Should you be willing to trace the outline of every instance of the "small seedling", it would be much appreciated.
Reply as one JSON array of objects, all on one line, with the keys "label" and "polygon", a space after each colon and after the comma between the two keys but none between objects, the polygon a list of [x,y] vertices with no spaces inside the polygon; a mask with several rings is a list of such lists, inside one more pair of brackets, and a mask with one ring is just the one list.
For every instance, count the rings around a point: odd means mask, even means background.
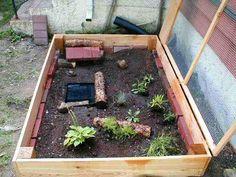
[{"label": "small seedling", "polygon": [[120,91],[115,97],[115,102],[120,106],[121,106],[125,105],[127,101],[127,97],[125,93]]},{"label": "small seedling", "polygon": [[132,85],[132,90],[131,90],[134,94],[138,94],[145,95],[148,93],[148,87],[150,83],[154,80],[152,76],[153,75],[148,74],[146,75],[145,75],[142,81],[138,80],[137,82]]},{"label": "small seedling", "polygon": [[105,118],[103,126],[105,130],[111,133],[118,139],[131,138],[135,136],[137,134],[133,128],[134,127],[128,126],[121,127],[117,122],[115,117],[108,117],[106,118]]},{"label": "small seedling", "polygon": [[26,37],[26,34],[22,33],[18,33],[16,32],[11,28],[5,31],[0,32],[0,39],[9,38],[13,44],[14,43],[19,41],[23,38]]},{"label": "small seedling", "polygon": [[136,122],[140,122],[140,118],[137,116],[140,114],[140,110],[138,110],[134,112],[130,109],[129,108],[128,114],[126,118],[128,121],[138,123]]},{"label": "small seedling", "polygon": [[167,103],[167,101],[164,97],[164,95],[157,95],[153,97],[149,105],[152,109],[158,110],[159,109],[164,110],[165,108],[165,103]]},{"label": "small seedling", "polygon": [[145,74],[143,81],[147,83],[148,84],[150,84],[154,79],[151,74],[147,74],[146,76]]},{"label": "small seedling", "polygon": [[148,90],[147,91],[148,87],[148,84],[147,83],[142,81],[142,82],[138,80],[137,82],[132,85],[132,90],[131,91],[135,94],[137,94],[146,95]]},{"label": "small seedling", "polygon": [[175,155],[180,153],[180,149],[177,147],[176,146],[176,139],[174,137],[170,136],[162,135],[162,136],[155,138],[151,143],[147,151],[147,156],[162,156]]},{"label": "small seedling", "polygon": [[64,142],[64,146],[68,147],[74,145],[72,146],[76,147],[81,144],[82,144],[88,139],[94,137],[96,132],[93,127],[83,127],[79,126],[77,118],[74,112],[70,109],[68,109],[68,111],[72,120],[73,125],[71,125],[69,130],[65,136],[66,138]]},{"label": "small seedling", "polygon": [[174,122],[175,120],[175,114],[170,111],[168,111],[168,112],[164,114],[164,120],[162,121],[169,123],[170,124]]}]

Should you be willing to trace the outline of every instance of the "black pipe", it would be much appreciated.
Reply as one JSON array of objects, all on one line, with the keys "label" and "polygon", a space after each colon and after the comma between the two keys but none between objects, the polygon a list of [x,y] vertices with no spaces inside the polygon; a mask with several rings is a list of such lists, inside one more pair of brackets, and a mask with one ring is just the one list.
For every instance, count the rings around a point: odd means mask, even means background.
[{"label": "black pipe", "polygon": [[15,2],[15,0],[12,0],[13,9],[15,14],[15,18],[18,19],[20,19],[18,17],[17,10]]},{"label": "black pipe", "polygon": [[148,34],[146,31],[132,23],[120,17],[116,17],[113,23],[114,24],[124,28],[128,31],[129,31],[136,34],[144,34],[142,35]]}]

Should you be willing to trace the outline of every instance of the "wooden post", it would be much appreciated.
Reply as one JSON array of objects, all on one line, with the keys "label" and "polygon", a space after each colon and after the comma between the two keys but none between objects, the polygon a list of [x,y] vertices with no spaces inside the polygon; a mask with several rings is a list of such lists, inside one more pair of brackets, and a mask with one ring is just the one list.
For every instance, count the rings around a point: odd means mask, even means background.
[{"label": "wooden post", "polygon": [[215,149],[213,150],[213,154],[214,156],[218,156],[218,155],[224,147],[230,140],[232,137],[236,132],[236,122],[234,122],[234,123],[228,130],[221,139],[219,143],[217,144]]},{"label": "wooden post", "polygon": [[170,7],[168,9],[167,13],[166,18],[160,32],[159,36],[162,43],[162,44],[166,44],[168,41],[172,31],[172,29],[174,25],[179,11],[182,4],[182,0],[171,0]]},{"label": "wooden post", "polygon": [[213,33],[215,29],[226,6],[229,0],[222,0],[220,5],[216,13],[215,13],[214,17],[206,34],[198,51],[195,58],[194,59],[186,76],[184,80],[184,84],[187,84],[191,77],[198,63],[202,53],[209,40]]}]

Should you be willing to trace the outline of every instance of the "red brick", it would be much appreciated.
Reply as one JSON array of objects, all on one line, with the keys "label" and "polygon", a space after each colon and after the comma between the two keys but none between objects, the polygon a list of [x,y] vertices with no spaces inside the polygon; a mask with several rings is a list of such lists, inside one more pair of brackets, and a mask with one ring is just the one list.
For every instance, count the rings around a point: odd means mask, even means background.
[{"label": "red brick", "polygon": [[35,147],[36,145],[36,141],[38,140],[34,139],[31,139],[29,145],[31,147]]},{"label": "red brick", "polygon": [[163,69],[159,69],[158,72],[160,76],[161,80],[163,86],[166,91],[170,88],[170,85],[167,78]]},{"label": "red brick", "polygon": [[189,148],[194,142],[191,136],[190,130],[189,129],[187,125],[183,116],[180,116],[177,123],[179,132],[182,138],[185,143],[187,149],[189,149]]},{"label": "red brick", "polygon": [[41,102],[42,103],[46,103],[47,98],[49,90],[50,89],[45,89],[44,92]]},{"label": "red brick", "polygon": [[66,59],[69,61],[81,61],[92,60],[96,60],[100,59],[103,55],[103,51],[98,47],[67,47],[66,50]]},{"label": "red brick", "polygon": [[33,138],[37,138],[38,136],[39,129],[41,125],[42,119],[36,119],[34,127],[33,132],[31,137]]},{"label": "red brick", "polygon": [[171,105],[171,107],[173,111],[173,113],[174,111],[177,117],[182,116],[183,116],[181,109],[177,100],[171,88],[169,88],[167,92],[167,96]]},{"label": "red brick", "polygon": [[51,85],[52,85],[53,79],[51,78],[49,78],[46,83],[45,89],[50,89]]},{"label": "red brick", "polygon": [[35,22],[42,22],[46,23],[47,21],[47,16],[45,15],[33,15],[32,17],[32,21]]},{"label": "red brick", "polygon": [[45,103],[41,103],[39,107],[38,114],[37,115],[37,119],[42,119],[45,113]]},{"label": "red brick", "polygon": [[112,54],[113,52],[113,46],[106,46],[105,48],[104,46],[104,51],[105,53]]},{"label": "red brick", "polygon": [[54,60],[51,65],[48,72],[48,77],[53,77],[55,74],[57,67],[57,60],[54,59]]}]

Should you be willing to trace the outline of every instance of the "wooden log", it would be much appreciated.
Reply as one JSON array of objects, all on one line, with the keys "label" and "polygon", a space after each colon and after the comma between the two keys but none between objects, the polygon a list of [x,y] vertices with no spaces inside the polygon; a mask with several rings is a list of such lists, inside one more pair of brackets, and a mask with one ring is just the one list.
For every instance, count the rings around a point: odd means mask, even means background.
[{"label": "wooden log", "polygon": [[[116,120],[119,126],[123,127],[128,126],[132,126],[130,127],[134,128],[135,132],[140,135],[147,137],[150,137],[151,133],[151,127],[149,126],[137,123],[133,123],[128,121],[124,121]],[[93,119],[93,123],[95,126],[99,126],[103,127],[105,119],[106,118],[102,118],[96,117]]]},{"label": "wooden log", "polygon": [[65,47],[99,47],[101,50],[103,47],[103,41],[97,40],[80,39],[72,39],[70,40],[65,40]]},{"label": "wooden log", "polygon": [[95,74],[95,101],[97,108],[103,109],[107,107],[107,97],[105,93],[105,81],[104,76],[102,72],[98,72],[96,73]]},{"label": "wooden log", "polygon": [[61,68],[75,68],[76,66],[76,62],[68,62],[68,61],[64,59],[60,59],[59,57],[58,62],[58,67]]},{"label": "wooden log", "polygon": [[72,102],[66,102],[68,103],[62,102],[61,103],[57,108],[57,110],[61,113],[66,113],[68,112],[68,108],[74,107],[83,106],[89,105],[89,101],[88,100],[84,101]]}]

